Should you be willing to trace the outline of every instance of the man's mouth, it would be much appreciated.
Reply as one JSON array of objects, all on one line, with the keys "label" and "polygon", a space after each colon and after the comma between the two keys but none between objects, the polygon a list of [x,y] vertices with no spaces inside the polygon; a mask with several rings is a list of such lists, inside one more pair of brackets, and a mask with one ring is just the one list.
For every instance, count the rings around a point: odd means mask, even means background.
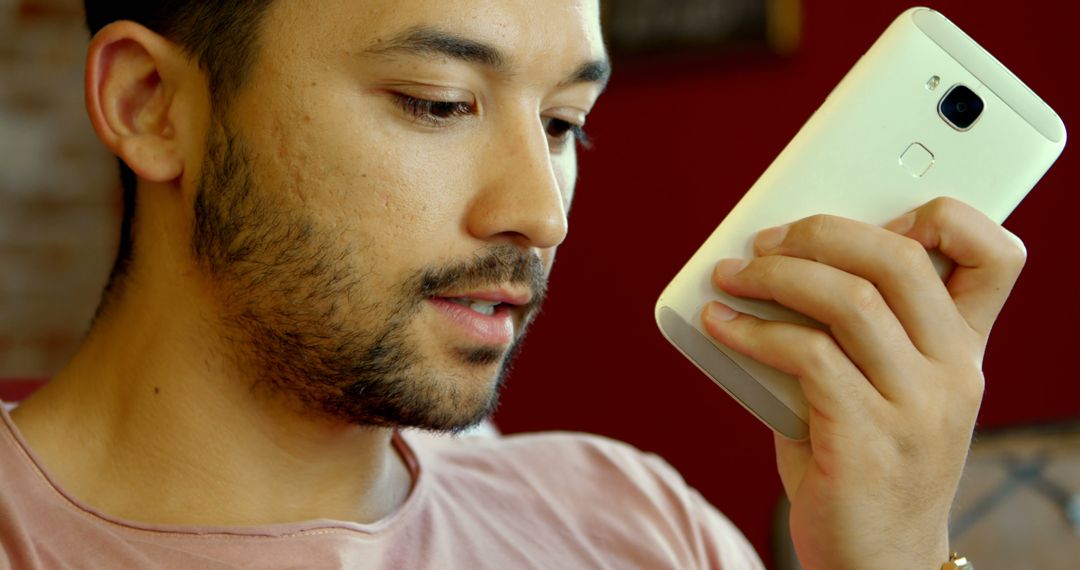
[{"label": "man's mouth", "polygon": [[500,302],[465,298],[448,298],[444,297],[444,299],[453,303],[467,307],[472,310],[483,315],[490,316],[494,316],[498,307],[504,306],[508,308],[512,307],[512,305]]},{"label": "man's mouth", "polygon": [[429,297],[429,301],[447,320],[453,330],[473,342],[488,345],[508,345],[513,342],[517,327],[522,325],[527,319],[527,312],[533,297],[529,291],[505,288],[499,289],[494,288],[485,290],[459,291],[443,295]]},{"label": "man's mouth", "polygon": [[533,298],[532,293],[527,289],[511,288],[507,287],[468,291],[460,291],[434,297],[467,307],[479,313],[490,316],[496,313],[500,308],[511,309],[521,308],[529,305]]}]

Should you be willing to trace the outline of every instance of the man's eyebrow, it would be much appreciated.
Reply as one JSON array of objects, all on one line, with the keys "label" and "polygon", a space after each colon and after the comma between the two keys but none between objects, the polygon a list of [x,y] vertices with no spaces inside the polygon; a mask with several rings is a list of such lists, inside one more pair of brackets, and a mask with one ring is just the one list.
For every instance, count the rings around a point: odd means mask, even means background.
[{"label": "man's eyebrow", "polygon": [[[506,74],[511,72],[509,58],[498,48],[486,43],[433,27],[419,26],[377,43],[365,51],[376,56],[392,56],[398,54],[448,57],[469,63],[478,64]],[[599,84],[602,90],[606,85],[611,73],[610,62],[606,59],[600,59],[583,64],[560,85],[590,82]]]},{"label": "man's eyebrow", "polygon": [[386,57],[398,54],[448,57],[470,63],[478,64],[500,71],[508,71],[508,58],[497,48],[488,44],[435,28],[423,26],[410,29],[389,39],[379,42],[365,52]]},{"label": "man's eyebrow", "polygon": [[606,59],[587,62],[580,67],[566,80],[562,82],[562,86],[577,83],[597,83],[600,87],[601,91],[606,87],[611,75],[611,67],[610,62]]}]

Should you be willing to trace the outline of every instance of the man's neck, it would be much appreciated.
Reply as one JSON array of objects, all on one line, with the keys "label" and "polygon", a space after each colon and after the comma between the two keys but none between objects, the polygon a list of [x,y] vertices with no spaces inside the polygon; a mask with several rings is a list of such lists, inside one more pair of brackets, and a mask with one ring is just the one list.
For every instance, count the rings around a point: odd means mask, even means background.
[{"label": "man's neck", "polygon": [[157,299],[151,293],[142,299],[129,299],[97,324],[70,365],[11,414],[26,439],[59,484],[79,499],[112,516],[147,523],[210,526],[251,526],[325,518],[369,523],[387,516],[406,498],[411,482],[407,468],[392,447],[390,430],[360,427],[305,414],[298,407],[260,395],[253,389],[256,379],[236,368],[236,362],[197,309],[175,301],[164,316]]}]

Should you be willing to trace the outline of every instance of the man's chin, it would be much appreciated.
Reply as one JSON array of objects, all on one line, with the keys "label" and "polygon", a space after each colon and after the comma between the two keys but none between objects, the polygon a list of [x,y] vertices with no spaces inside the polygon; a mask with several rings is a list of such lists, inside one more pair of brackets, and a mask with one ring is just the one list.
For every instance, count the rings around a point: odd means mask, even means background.
[{"label": "man's chin", "polygon": [[490,419],[498,406],[498,392],[497,388],[474,402],[461,402],[454,406],[448,406],[448,402],[443,402],[423,412],[414,414],[397,422],[392,422],[392,427],[403,429],[414,429],[443,434],[458,434],[469,430]]},{"label": "man's chin", "polygon": [[464,345],[435,347],[418,345],[396,345],[384,355],[391,357],[378,360],[385,368],[364,370],[365,374],[356,375],[343,372],[332,385],[341,386],[337,389],[315,389],[308,393],[310,403],[316,404],[313,410],[353,425],[384,428],[409,428],[442,433],[460,433],[478,425],[492,416],[497,408],[500,393],[520,345],[520,339],[508,347],[491,345]]},{"label": "man's chin", "polygon": [[337,393],[323,393],[316,411],[350,424],[367,427],[402,429],[410,428],[443,433],[459,433],[473,427],[491,417],[497,407],[504,374],[500,359],[490,366],[468,366],[463,371],[460,363],[456,365],[457,373],[426,373],[401,375],[392,378],[382,377],[376,382],[355,381]]},{"label": "man's chin", "polygon": [[465,364],[477,367],[489,367],[494,368],[502,363],[507,353],[506,349],[495,347],[483,347],[479,348],[462,348],[455,351],[457,358]]},{"label": "man's chin", "polygon": [[497,409],[501,392],[505,382],[504,352],[500,351],[494,359],[488,354],[471,351],[468,356],[473,358],[473,365],[486,370],[488,374],[470,385],[466,383],[458,384],[448,388],[444,398],[432,404],[425,416],[424,421],[403,426],[434,432],[456,434],[466,431],[490,419]]}]

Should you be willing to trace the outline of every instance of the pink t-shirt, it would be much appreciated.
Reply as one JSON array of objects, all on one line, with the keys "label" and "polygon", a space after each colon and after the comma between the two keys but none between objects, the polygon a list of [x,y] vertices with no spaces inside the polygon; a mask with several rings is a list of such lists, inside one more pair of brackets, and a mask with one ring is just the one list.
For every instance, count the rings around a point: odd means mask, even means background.
[{"label": "pink t-shirt", "polygon": [[394,443],[412,470],[414,486],[403,506],[375,525],[323,520],[258,527],[170,527],[127,522],[94,510],[57,486],[28,447],[7,412],[0,409],[0,569],[128,569],[310,568],[321,569],[433,569],[719,568],[735,570],[764,568],[744,537],[661,459],[620,443],[594,436],[560,433],[489,438],[437,439],[412,433],[396,438]]}]

